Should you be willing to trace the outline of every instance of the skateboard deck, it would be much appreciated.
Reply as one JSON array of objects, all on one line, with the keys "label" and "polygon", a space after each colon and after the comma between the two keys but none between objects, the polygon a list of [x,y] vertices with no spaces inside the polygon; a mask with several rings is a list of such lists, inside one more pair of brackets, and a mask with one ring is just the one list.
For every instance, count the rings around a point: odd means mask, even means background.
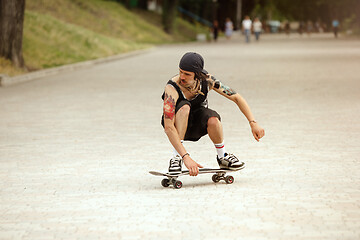
[{"label": "skateboard deck", "polygon": [[[213,182],[220,182],[218,181],[223,180],[228,184],[234,183],[234,179],[231,175],[225,176],[227,172],[233,172],[241,170],[246,166],[244,164],[244,166],[238,169],[232,170],[228,169],[212,168],[199,168],[199,174],[211,173],[215,173],[212,177]],[[171,184],[174,188],[178,189],[182,187],[182,182],[176,179],[180,176],[189,175],[189,170],[184,170],[184,171],[176,173],[165,173],[154,171],[149,171],[150,174],[157,176],[163,176],[168,177],[161,181],[161,185],[164,187],[169,187]]]}]

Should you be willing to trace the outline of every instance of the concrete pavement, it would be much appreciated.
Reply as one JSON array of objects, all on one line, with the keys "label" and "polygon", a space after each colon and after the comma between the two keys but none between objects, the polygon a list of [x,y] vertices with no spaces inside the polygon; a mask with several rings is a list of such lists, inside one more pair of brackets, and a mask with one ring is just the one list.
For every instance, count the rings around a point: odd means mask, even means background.
[{"label": "concrete pavement", "polygon": [[[360,134],[360,67],[360,40],[335,39],[330,35],[297,36],[266,35],[257,43],[245,44],[242,37],[236,36],[230,41],[222,39],[217,43],[199,43],[163,46],[144,54],[83,69],[61,73],[57,75],[0,89],[0,239],[360,239],[360,145],[358,141]],[[185,51],[197,51],[204,56],[206,69],[245,97],[258,121],[265,129],[266,135],[259,144],[253,139],[247,122],[235,105],[213,92],[209,97],[209,105],[220,113],[224,127],[226,148],[248,164],[244,170],[234,173],[235,182],[229,186],[222,182],[215,184],[211,181],[211,175],[204,174],[197,177],[182,177],[183,188],[178,190],[160,186],[161,177],[149,175],[148,170],[166,170],[171,153],[170,145],[160,125],[162,103],[160,98],[167,80],[177,73],[179,59]],[[216,166],[214,148],[207,136],[196,143],[184,143],[192,157],[204,166],[211,167]]]}]

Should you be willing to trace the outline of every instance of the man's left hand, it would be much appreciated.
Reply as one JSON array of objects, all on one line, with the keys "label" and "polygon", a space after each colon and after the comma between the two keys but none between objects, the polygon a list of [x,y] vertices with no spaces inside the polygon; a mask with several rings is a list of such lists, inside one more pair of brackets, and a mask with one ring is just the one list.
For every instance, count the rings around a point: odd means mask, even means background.
[{"label": "man's left hand", "polygon": [[259,142],[260,139],[265,135],[265,131],[264,130],[261,126],[256,123],[250,123],[251,127],[252,133],[255,139],[255,140]]}]

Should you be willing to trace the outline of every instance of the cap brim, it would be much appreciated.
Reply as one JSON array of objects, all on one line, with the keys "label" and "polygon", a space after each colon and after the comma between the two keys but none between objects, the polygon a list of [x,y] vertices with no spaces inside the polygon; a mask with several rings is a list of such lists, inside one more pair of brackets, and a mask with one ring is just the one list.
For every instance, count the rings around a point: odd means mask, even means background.
[{"label": "cap brim", "polygon": [[209,73],[204,69],[203,68],[202,73],[207,74]]}]

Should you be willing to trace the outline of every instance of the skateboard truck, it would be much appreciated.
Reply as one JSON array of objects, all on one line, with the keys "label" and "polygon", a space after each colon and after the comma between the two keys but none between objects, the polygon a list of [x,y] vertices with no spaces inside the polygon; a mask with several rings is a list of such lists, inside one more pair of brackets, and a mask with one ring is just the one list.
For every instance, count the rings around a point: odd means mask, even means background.
[{"label": "skateboard truck", "polygon": [[161,185],[164,187],[170,187],[168,186],[173,185],[174,188],[178,189],[182,187],[182,182],[178,180],[177,181],[177,177],[167,177],[169,178],[165,178],[161,181]]},{"label": "skateboard truck", "polygon": [[[179,180],[176,179],[179,177],[176,176],[172,177],[165,178],[161,181],[161,185],[164,187],[168,187],[172,184],[175,189],[180,189],[182,186],[182,182]],[[217,173],[212,176],[212,181],[215,183],[220,182],[218,181],[223,180],[228,184],[232,184],[234,181],[234,177],[229,175],[230,176],[225,176],[226,173],[220,172],[221,173]]]},{"label": "skateboard truck", "polygon": [[225,174],[227,173],[217,173],[212,176],[212,181],[216,183],[220,181],[220,180],[224,180],[227,184],[232,184],[234,181],[234,177],[229,175],[230,176],[226,176],[225,178]]}]

